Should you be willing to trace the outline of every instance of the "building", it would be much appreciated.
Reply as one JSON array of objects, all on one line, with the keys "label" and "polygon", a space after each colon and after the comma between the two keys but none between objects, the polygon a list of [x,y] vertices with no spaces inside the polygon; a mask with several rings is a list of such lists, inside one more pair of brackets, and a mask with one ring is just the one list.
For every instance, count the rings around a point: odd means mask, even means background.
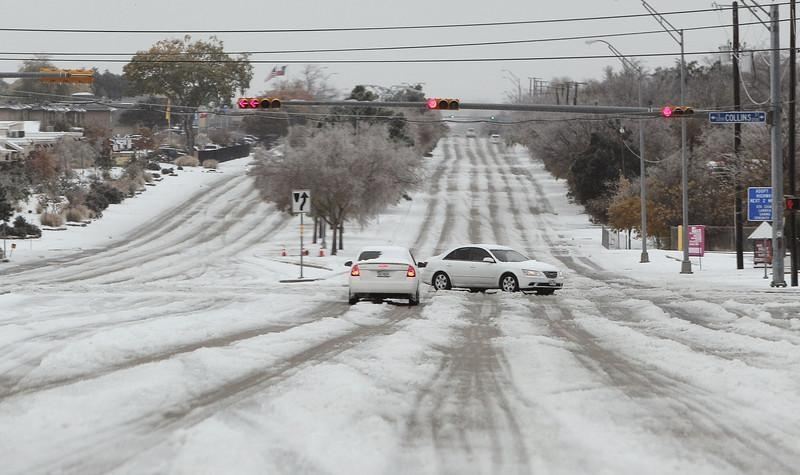
[{"label": "building", "polygon": [[51,132],[59,130],[68,130],[74,127],[98,126],[110,129],[113,123],[115,108],[105,105],[92,102],[64,103],[55,102],[44,104],[24,104],[12,102],[8,103],[0,103],[0,121],[35,121],[39,123],[42,132]]},{"label": "building", "polygon": [[32,151],[40,148],[51,147],[62,137],[69,136],[79,138],[83,136],[82,131],[63,132],[41,131],[41,121],[8,121],[0,120],[0,162],[5,162],[23,159]]}]

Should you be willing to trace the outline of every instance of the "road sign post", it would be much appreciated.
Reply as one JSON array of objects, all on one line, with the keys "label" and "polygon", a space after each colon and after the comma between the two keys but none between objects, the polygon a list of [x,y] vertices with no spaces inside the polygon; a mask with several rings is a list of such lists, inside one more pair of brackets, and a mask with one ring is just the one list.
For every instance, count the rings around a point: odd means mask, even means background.
[{"label": "road sign post", "polygon": [[291,195],[292,205],[292,210],[293,214],[300,214],[300,279],[303,279],[303,269],[304,247],[303,238],[304,226],[303,219],[304,215],[310,212],[311,204],[311,194],[310,190],[304,189],[299,190],[293,190]]}]

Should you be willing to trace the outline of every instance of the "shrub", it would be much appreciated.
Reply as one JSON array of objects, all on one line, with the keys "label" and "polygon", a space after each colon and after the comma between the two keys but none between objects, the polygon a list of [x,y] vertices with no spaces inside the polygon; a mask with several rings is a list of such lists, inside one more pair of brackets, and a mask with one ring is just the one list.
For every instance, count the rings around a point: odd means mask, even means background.
[{"label": "shrub", "polygon": [[177,166],[177,170],[183,170],[183,167],[181,166]]},{"label": "shrub", "polygon": [[174,161],[175,165],[184,167],[188,166],[191,167],[195,167],[199,166],[199,160],[195,157],[186,155],[178,158]]},{"label": "shrub", "polygon": [[165,168],[161,170],[161,174],[165,176],[170,174],[173,173],[173,169],[171,168]]},{"label": "shrub", "polygon": [[111,204],[119,204],[124,198],[124,193],[113,186],[105,182],[93,182],[86,199],[86,205],[88,208],[96,213],[100,213]]},{"label": "shrub", "polygon": [[24,217],[18,215],[16,219],[15,219],[13,228],[9,228],[9,235],[17,236],[19,237],[32,236],[41,237],[41,229],[37,226],[33,224],[27,222]]},{"label": "shrub", "polygon": [[42,225],[52,227],[58,227],[64,225],[64,217],[60,214],[46,212],[41,214],[40,219]]},{"label": "shrub", "polygon": [[150,162],[146,165],[146,169],[149,170],[159,171],[161,170],[161,166],[158,163],[154,162]]},{"label": "shrub", "polygon": [[84,221],[88,218],[90,214],[90,210],[86,206],[82,205],[67,208],[66,213],[66,222],[80,222]]},{"label": "shrub", "polygon": [[206,159],[208,160],[204,160],[202,165],[204,168],[215,169],[216,169],[218,165],[218,161],[211,159]]},{"label": "shrub", "polygon": [[68,191],[65,194],[70,207],[73,207],[81,205],[85,203],[87,193],[85,189],[80,188],[76,188]]}]

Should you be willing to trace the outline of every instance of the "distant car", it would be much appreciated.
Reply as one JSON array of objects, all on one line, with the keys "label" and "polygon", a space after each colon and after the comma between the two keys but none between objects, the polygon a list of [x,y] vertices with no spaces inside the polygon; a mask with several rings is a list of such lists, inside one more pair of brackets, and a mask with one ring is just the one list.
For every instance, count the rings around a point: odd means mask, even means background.
[{"label": "distant car", "polygon": [[491,143],[495,143],[496,144],[501,142],[501,140],[499,134],[492,134],[491,133],[490,138]]},{"label": "distant car", "polygon": [[477,137],[477,134],[475,129],[473,128],[469,128],[466,133],[466,137],[468,138],[472,138]]},{"label": "distant car", "polygon": [[549,295],[562,288],[564,283],[563,272],[549,264],[530,259],[521,253],[509,247],[495,244],[477,244],[456,247],[427,261],[422,281],[438,290],[448,290],[452,288],[465,288],[475,291],[489,289],[500,289],[507,292],[524,291],[534,291],[538,294]]},{"label": "distant car", "polygon": [[420,302],[419,289],[419,268],[425,264],[418,264],[409,249],[403,247],[389,246],[372,246],[361,250],[356,261],[346,261],[345,266],[350,267],[349,280],[349,303],[353,305],[363,298],[375,299],[394,298],[408,299],[410,305],[416,305]]}]

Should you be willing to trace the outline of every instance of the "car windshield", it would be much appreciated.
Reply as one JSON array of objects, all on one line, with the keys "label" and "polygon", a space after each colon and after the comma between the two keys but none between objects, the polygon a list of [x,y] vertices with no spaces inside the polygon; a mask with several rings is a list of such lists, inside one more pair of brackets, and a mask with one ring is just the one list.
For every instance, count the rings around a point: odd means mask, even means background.
[{"label": "car windshield", "polygon": [[527,257],[516,251],[512,250],[492,249],[491,251],[499,261],[504,262],[521,262],[529,260]]}]

